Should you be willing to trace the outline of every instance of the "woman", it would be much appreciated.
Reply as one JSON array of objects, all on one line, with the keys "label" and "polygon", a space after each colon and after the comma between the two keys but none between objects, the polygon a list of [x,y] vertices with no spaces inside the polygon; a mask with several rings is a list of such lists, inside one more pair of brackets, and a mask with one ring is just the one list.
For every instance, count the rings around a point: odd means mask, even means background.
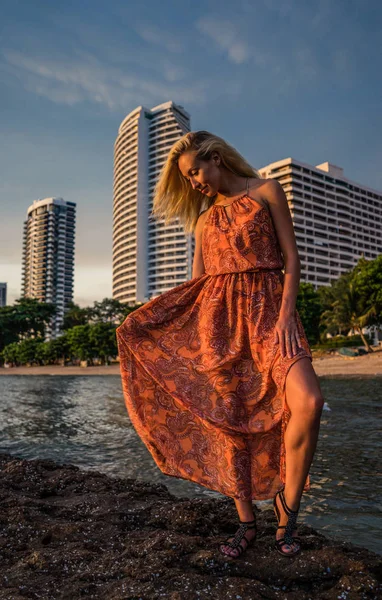
[{"label": "woman", "polygon": [[168,475],[191,480],[233,498],[238,512],[240,525],[235,535],[220,546],[220,552],[230,559],[238,558],[257,536],[252,501],[272,498],[278,522],[275,547],[283,556],[292,557],[300,551],[296,523],[302,492],[310,489],[309,470],[317,443],[323,400],[318,380],[313,368],[311,351],[295,305],[299,286],[300,268],[292,221],[285,193],[277,180],[264,180],[235,149],[222,139],[206,131],[189,132],[173,145],[157,184],[153,212],[168,221],[178,216],[186,231],[196,235],[192,279],[156,297],[131,313],[117,331],[124,396],[131,421],[162,472]]}]

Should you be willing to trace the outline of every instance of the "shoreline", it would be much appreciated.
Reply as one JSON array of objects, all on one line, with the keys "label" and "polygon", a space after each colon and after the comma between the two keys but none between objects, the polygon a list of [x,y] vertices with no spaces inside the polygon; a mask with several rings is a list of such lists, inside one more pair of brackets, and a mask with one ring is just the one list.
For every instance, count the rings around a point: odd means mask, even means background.
[{"label": "shoreline", "polygon": [[272,510],[261,510],[255,507],[259,539],[241,558],[231,562],[219,553],[218,545],[237,530],[237,515],[232,498],[191,499],[174,497],[164,485],[148,483],[131,478],[113,478],[95,470],[87,471],[70,464],[58,464],[51,460],[27,460],[0,452],[0,492],[3,507],[1,549],[2,598],[17,600],[24,598],[45,598],[51,600],[82,598],[115,600],[125,598],[188,600],[228,600],[252,598],[318,600],[339,598],[376,600],[381,597],[381,556],[360,546],[345,541],[332,539],[304,523],[298,524],[303,546],[301,553],[292,559],[279,556],[274,548],[274,537],[277,523]]},{"label": "shoreline", "polygon": [[[345,357],[338,355],[313,356],[313,366],[316,373],[319,377],[330,376],[382,376],[382,351],[378,350],[370,354],[353,357]],[[112,365],[106,366],[91,366],[87,367],[50,365],[46,366],[36,366],[28,367],[24,366],[8,368],[0,367],[0,376],[13,375],[25,376],[32,375],[69,376],[105,376],[112,375],[116,376],[120,375],[120,370],[119,363],[113,363]]]}]

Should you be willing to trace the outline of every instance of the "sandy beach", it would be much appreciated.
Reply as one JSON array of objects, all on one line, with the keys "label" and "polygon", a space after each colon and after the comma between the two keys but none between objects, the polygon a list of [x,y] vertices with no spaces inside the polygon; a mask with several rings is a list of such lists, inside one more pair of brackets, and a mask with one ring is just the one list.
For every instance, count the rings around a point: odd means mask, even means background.
[{"label": "sandy beach", "polygon": [[319,376],[343,375],[344,376],[382,376],[382,348],[367,355],[352,357],[344,357],[339,355],[314,357],[313,364],[316,374]]},{"label": "sandy beach", "polygon": [[[345,357],[338,355],[327,355],[314,357],[313,362],[314,369],[318,376],[361,376],[365,375],[370,376],[382,376],[382,348],[370,354],[354,357]],[[65,367],[52,365],[48,366],[19,367],[9,368],[0,367],[0,375],[80,375],[84,376],[105,375],[119,375],[120,371],[118,362],[108,366],[95,366],[87,367],[67,366]]]}]

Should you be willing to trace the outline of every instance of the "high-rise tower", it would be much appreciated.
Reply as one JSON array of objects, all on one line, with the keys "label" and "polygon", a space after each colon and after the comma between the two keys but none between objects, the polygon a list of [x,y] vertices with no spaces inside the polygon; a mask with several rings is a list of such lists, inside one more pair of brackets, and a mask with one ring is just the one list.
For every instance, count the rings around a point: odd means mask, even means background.
[{"label": "high-rise tower", "polygon": [[193,236],[186,235],[177,219],[170,225],[165,226],[163,221],[151,217],[153,191],[160,171],[174,142],[190,130],[190,116],[182,107],[170,101],[150,109],[140,106],[131,112],[121,123],[115,144],[114,163],[113,253],[113,297],[130,305],[151,299],[191,278],[194,243]]},{"label": "high-rise tower", "polygon": [[264,179],[272,178],[278,180],[282,186],[287,197],[292,217],[301,264],[301,282],[311,282],[315,288],[324,285],[328,286],[345,272],[352,269],[362,255],[368,260],[372,260],[382,253],[382,193],[345,177],[342,168],[327,162],[314,166],[288,157],[258,169]]},{"label": "high-rise tower", "polygon": [[61,198],[47,198],[34,201],[27,211],[27,218],[24,225],[22,296],[35,298],[42,302],[48,302],[56,305],[57,313],[47,333],[47,338],[54,338],[59,334],[68,303],[73,300],[74,253],[75,213],[76,203],[65,201]]},{"label": "high-rise tower", "polygon": [[5,307],[7,303],[7,283],[0,283],[0,307]]}]

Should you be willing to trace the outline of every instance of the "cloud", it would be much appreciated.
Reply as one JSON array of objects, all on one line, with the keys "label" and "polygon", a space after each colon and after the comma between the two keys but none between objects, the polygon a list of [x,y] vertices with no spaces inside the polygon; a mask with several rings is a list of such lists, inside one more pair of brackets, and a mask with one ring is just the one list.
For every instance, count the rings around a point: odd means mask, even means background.
[{"label": "cloud", "polygon": [[320,66],[317,58],[308,44],[300,40],[289,43],[287,35],[279,35],[277,43],[270,45],[257,23],[257,28],[253,25],[249,28],[247,23],[241,22],[237,19],[230,21],[216,18],[213,14],[198,20],[196,24],[197,29],[214,42],[215,46],[225,52],[231,62],[237,64],[247,63],[256,67],[251,78],[246,85],[248,90],[256,88],[256,93],[272,88],[272,94],[279,98],[293,94],[300,84],[304,85],[308,82],[318,81],[320,74]]},{"label": "cloud", "polygon": [[167,81],[172,82],[178,81],[184,78],[186,74],[185,70],[181,67],[166,59],[162,63],[162,67],[164,75]]},{"label": "cloud", "polygon": [[171,98],[178,102],[193,104],[201,104],[206,100],[207,86],[201,81],[190,84],[177,83],[184,77],[184,70],[168,60],[159,61],[160,68],[158,73],[158,62],[151,67],[156,72],[134,73],[132,69],[124,70],[121,66],[116,67],[104,64],[91,54],[82,52],[70,59],[55,57],[27,55],[15,50],[7,50],[3,54],[14,75],[28,91],[47,98],[53,102],[71,106],[86,101],[103,105],[113,111],[134,104],[157,102],[162,98]]},{"label": "cloud", "polygon": [[239,29],[231,22],[227,20],[220,20],[215,17],[210,16],[199,19],[196,23],[196,28],[202,33],[212,39],[216,46],[226,52],[230,61],[236,64],[241,64],[248,60],[251,53],[250,49],[243,39],[241,39]]},{"label": "cloud", "polygon": [[165,31],[149,24],[141,24],[137,25],[135,29],[138,35],[145,41],[152,44],[160,46],[173,53],[179,53],[183,51],[184,47],[180,40],[176,38],[173,33]]}]

